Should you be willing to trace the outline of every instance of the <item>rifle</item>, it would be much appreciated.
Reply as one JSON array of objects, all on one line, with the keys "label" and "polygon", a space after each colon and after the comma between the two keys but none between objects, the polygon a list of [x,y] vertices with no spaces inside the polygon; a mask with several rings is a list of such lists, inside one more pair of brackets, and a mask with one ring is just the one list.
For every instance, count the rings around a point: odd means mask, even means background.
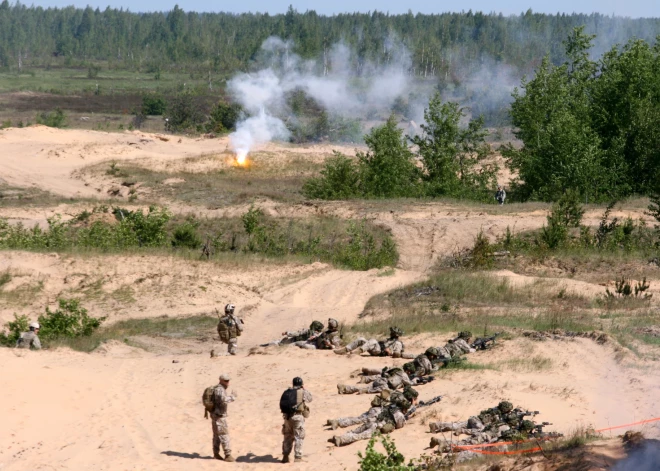
[{"label": "rifle", "polygon": [[441,401],[443,397],[442,395],[439,395],[427,401],[421,401],[416,405],[412,406],[409,410],[405,415],[405,419],[407,420],[411,417],[413,416],[417,409],[423,407],[427,407]]},{"label": "rifle", "polygon": [[420,377],[415,377],[410,379],[416,379],[416,385],[422,385],[427,384],[433,381],[436,378],[433,376],[424,376]]},{"label": "rifle", "polygon": [[552,425],[552,423],[547,422],[543,422],[540,424],[536,424],[533,429],[533,434],[542,433],[544,433],[543,428],[544,427],[550,425]]},{"label": "rifle", "polygon": [[501,331],[489,337],[480,337],[475,340],[469,347],[479,350],[484,350],[489,348],[489,343],[495,344],[496,338],[501,335]]},{"label": "rifle", "polygon": [[[516,415],[519,419],[529,416],[533,417],[541,413],[538,411],[526,411],[518,408],[511,410],[511,413]],[[547,424],[549,423],[544,423]]]}]

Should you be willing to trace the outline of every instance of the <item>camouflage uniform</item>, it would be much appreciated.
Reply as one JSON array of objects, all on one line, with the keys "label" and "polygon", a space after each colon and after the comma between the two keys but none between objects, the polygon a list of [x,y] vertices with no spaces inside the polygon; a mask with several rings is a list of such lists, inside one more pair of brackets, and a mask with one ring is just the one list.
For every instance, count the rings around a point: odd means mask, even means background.
[{"label": "camouflage uniform", "polygon": [[370,384],[365,386],[357,385],[349,385],[339,384],[337,385],[339,394],[367,393],[372,394],[378,393],[386,389],[393,390],[400,389],[407,385],[410,386],[413,384],[407,374],[400,368],[391,368],[377,376],[367,376],[366,379],[375,378]]},{"label": "camouflage uniform", "polygon": [[313,336],[317,335],[321,333],[320,331],[315,331],[311,329],[303,329],[296,331],[289,331],[285,332],[285,336],[279,340],[275,340],[265,344],[260,345],[264,347],[270,346],[293,345],[298,346],[302,348],[307,344],[309,338]]},{"label": "camouflage uniform", "polygon": [[[218,324],[218,333],[220,336],[221,341],[228,344],[228,353],[232,355],[236,355],[237,349],[237,338],[243,330],[240,319],[239,319],[232,313],[226,313],[220,320]],[[223,335],[227,335],[227,337],[223,339]]]},{"label": "camouflage uniform", "polygon": [[[296,412],[290,417],[283,413],[284,422],[282,427],[283,441],[282,447],[283,455],[286,456],[290,455],[293,448],[296,459],[302,458],[302,448],[305,435],[305,419],[301,412]],[[305,403],[310,403],[313,399],[311,393],[303,388],[302,398]]]},{"label": "camouflage uniform", "polygon": [[225,454],[224,456],[231,455],[231,447],[228,426],[226,418],[228,410],[228,404],[234,401],[234,397],[230,396],[221,384],[214,388],[214,398],[215,408],[211,414],[213,435],[213,454],[218,456],[221,444]]},{"label": "camouflage uniform", "polygon": [[32,331],[21,333],[19,339],[17,340],[16,347],[23,349],[31,349],[38,350],[42,348],[39,338],[36,332]]},{"label": "camouflage uniform", "polygon": [[388,433],[393,430],[402,428],[406,424],[405,416],[401,409],[391,404],[388,408],[384,408],[378,416],[370,419],[355,429],[342,435],[335,436],[330,440],[337,446],[344,446],[360,440],[369,440],[376,432],[380,431],[384,433]]},{"label": "camouflage uniform", "polygon": [[432,362],[426,355],[422,354],[416,357],[414,361],[415,371],[415,376],[420,377],[428,375],[432,373],[436,368],[434,368]]},{"label": "camouflage uniform", "polygon": [[359,350],[359,353],[368,353],[372,356],[388,356],[386,349],[393,358],[401,358],[404,351],[404,344],[397,338],[390,338],[382,342],[380,342],[375,339],[365,340],[367,339],[361,337],[346,345],[346,353],[349,353],[355,350]]}]

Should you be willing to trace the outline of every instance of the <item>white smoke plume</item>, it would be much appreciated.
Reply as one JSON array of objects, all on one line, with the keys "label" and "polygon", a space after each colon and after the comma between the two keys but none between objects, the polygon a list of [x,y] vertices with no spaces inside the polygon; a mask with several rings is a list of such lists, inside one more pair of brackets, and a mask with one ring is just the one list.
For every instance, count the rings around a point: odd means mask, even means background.
[{"label": "white smoke plume", "polygon": [[232,148],[237,154],[248,153],[254,146],[276,139],[285,139],[290,135],[282,118],[291,116],[286,104],[286,94],[294,90],[302,90],[328,111],[334,114],[345,117],[363,116],[367,110],[389,110],[397,97],[407,92],[411,78],[409,74],[412,59],[405,47],[393,39],[386,41],[387,63],[379,65],[359,61],[353,52],[343,43],[336,44],[325,53],[323,58],[316,61],[305,61],[292,52],[293,42],[270,36],[262,45],[259,62],[263,66],[258,72],[239,74],[229,81],[227,89],[235,101],[241,104],[250,116],[237,124],[237,130],[230,135]]}]

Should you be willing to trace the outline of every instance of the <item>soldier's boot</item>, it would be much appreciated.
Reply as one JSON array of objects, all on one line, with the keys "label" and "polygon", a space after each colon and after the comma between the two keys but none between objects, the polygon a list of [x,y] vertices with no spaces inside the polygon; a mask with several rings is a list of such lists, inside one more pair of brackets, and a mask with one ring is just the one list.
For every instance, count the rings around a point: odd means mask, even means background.
[{"label": "soldier's boot", "polygon": [[336,440],[336,436],[334,436],[332,437],[327,440],[328,442],[333,444],[333,445],[337,446]]},{"label": "soldier's boot", "polygon": [[283,457],[281,461],[281,463],[289,463],[290,461],[289,455],[287,454],[288,455],[283,455]]},{"label": "soldier's boot", "polygon": [[429,422],[430,432],[433,433],[439,433],[441,428],[438,423],[432,422],[430,424]]},{"label": "soldier's boot", "polygon": [[223,460],[223,457],[218,453],[220,452],[214,452],[213,455],[214,459],[221,460]]},{"label": "soldier's boot", "polygon": [[415,357],[416,356],[412,353],[405,353],[405,352],[401,354],[401,358],[406,359],[414,359]]},{"label": "soldier's boot", "polygon": [[430,443],[429,447],[432,448],[436,447],[436,446],[440,445],[441,441],[438,437],[433,437],[430,439]]},{"label": "soldier's boot", "polygon": [[346,386],[342,384],[338,384],[337,386],[338,394],[346,394]]},{"label": "soldier's boot", "polygon": [[224,459],[224,461],[229,462],[235,462],[235,458],[230,454],[227,454]]},{"label": "soldier's boot", "polygon": [[340,355],[349,353],[349,349],[348,351],[347,347],[342,347],[333,350],[334,353]]},{"label": "soldier's boot", "polygon": [[328,425],[333,429],[331,430],[336,430],[339,426],[339,422],[336,420],[328,420]]}]

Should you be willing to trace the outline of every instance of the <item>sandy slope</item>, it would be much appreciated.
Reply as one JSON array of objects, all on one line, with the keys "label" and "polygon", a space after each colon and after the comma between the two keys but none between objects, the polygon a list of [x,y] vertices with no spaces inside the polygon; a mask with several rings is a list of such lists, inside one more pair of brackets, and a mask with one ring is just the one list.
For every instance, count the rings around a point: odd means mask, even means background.
[{"label": "sandy slope", "polygon": [[[393,361],[376,358],[338,357],[331,353],[278,348],[264,354],[248,355],[250,347],[277,337],[282,330],[304,327],[313,319],[325,320],[329,315],[348,322],[356,320],[370,296],[422,279],[439,258],[471,245],[480,229],[493,239],[511,225],[516,231],[541,227],[545,222],[545,211],[492,215],[438,203],[422,203],[368,213],[345,202],[289,206],[266,201],[262,207],[272,215],[293,217],[330,213],[342,217],[367,217],[391,229],[401,251],[400,267],[392,274],[378,270],[362,273],[337,270],[324,264],[212,263],[154,256],[69,256],[15,252],[0,252],[0,272],[9,270],[14,278],[0,290],[23,295],[0,297],[0,323],[10,319],[14,312],[38,313],[61,296],[80,295],[93,315],[108,315],[108,322],[134,317],[177,316],[207,313],[229,301],[236,303],[247,321],[237,357],[209,358],[210,349],[223,350],[216,341],[152,338],[150,352],[113,342],[88,355],[63,349],[36,353],[0,349],[0,470],[152,470],[215,469],[228,466],[210,459],[211,425],[202,418],[201,393],[222,371],[232,373],[239,400],[229,411],[238,469],[280,469],[281,418],[277,411],[278,396],[296,374],[302,376],[315,396],[305,447],[308,463],[289,465],[294,470],[357,470],[357,451],[364,449],[364,443],[339,449],[330,448],[326,440],[333,434],[321,427],[327,418],[361,413],[368,408],[369,396],[337,396],[335,384],[350,380],[350,372],[362,366],[382,366]],[[474,362],[498,364],[499,370],[458,371],[419,389],[423,399],[444,393],[444,400],[392,435],[407,457],[419,456],[429,442],[428,419],[462,419],[506,398],[521,406],[541,410],[540,419],[555,423],[554,429],[565,432],[582,425],[602,427],[660,415],[660,405],[655,401],[660,387],[660,376],[653,364],[623,360],[612,345],[598,345],[590,340],[536,342],[522,338],[500,344],[495,350],[473,354]],[[0,177],[13,186],[31,185],[66,196],[104,196],[103,181],[76,179],[76,170],[93,163],[129,159],[176,170],[186,165],[185,157],[226,151],[227,140],[160,137],[137,132],[116,134],[34,128],[0,131]],[[0,208],[0,215],[34,224],[65,208]],[[330,151],[327,145],[310,148],[286,146],[286,152],[321,161]],[[561,285],[590,297],[599,294],[603,287],[574,280],[557,280]],[[425,334],[405,341],[413,352],[445,340]],[[524,360],[534,355],[552,359],[549,369],[529,372]],[[538,279],[502,272],[496,274],[515,284],[533,283]],[[196,209],[210,216],[242,214],[244,206],[213,211]],[[275,159],[284,154],[283,147],[273,144],[262,149]],[[205,171],[218,161],[198,162],[195,171]],[[192,208],[171,204],[174,211],[187,212]],[[659,436],[655,426],[646,428],[649,436]],[[594,224],[600,214],[592,213],[586,219]],[[521,366],[506,362],[523,359]]]}]

